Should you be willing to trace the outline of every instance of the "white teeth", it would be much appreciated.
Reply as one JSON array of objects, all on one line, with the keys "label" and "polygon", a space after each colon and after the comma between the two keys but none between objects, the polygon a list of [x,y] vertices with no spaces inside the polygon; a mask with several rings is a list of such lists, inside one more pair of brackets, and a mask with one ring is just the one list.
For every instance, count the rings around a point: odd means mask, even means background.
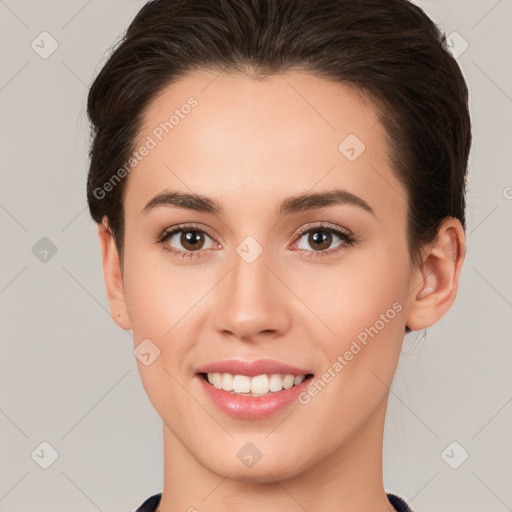
[{"label": "white teeth", "polygon": [[233,390],[234,386],[234,379],[233,375],[228,373],[224,373],[223,375],[222,373],[222,379],[221,386],[223,390],[229,391]]},{"label": "white teeth", "polygon": [[250,377],[242,375],[235,375],[233,379],[233,391],[236,393],[247,393],[251,391],[251,381]]},{"label": "white teeth", "polygon": [[305,379],[305,375],[294,376],[290,374],[272,374],[270,375],[264,374],[252,377],[241,375],[235,375],[228,373],[207,373],[208,382],[218,389],[233,393],[242,394],[251,394],[251,396],[258,396],[266,394],[270,392],[278,392],[284,389],[289,389],[295,385],[299,384]]},{"label": "white teeth", "polygon": [[259,394],[265,394],[269,392],[269,379],[267,375],[260,375],[252,378],[251,383],[251,392]]},{"label": "white teeth", "polygon": [[282,382],[282,385],[284,389],[288,389],[292,387],[293,387],[294,383],[294,378],[296,378],[292,375],[286,375]]},{"label": "white teeth", "polygon": [[276,374],[272,374],[270,378],[269,385],[269,390],[273,392],[275,392],[280,391],[283,387],[283,381],[280,375]]},{"label": "white teeth", "polygon": [[301,375],[302,376],[296,376],[294,380],[294,385],[298,385],[299,384],[304,380],[305,376]]},{"label": "white teeth", "polygon": [[216,388],[221,389],[222,381],[222,374],[218,373],[214,373],[213,376],[213,384]]}]

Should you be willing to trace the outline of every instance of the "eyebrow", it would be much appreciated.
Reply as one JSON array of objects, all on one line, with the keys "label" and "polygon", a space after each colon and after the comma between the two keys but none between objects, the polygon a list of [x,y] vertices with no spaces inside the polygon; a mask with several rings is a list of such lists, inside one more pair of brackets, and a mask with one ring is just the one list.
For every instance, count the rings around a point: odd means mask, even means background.
[{"label": "eyebrow", "polygon": [[[322,192],[309,193],[304,193],[288,197],[283,200],[277,211],[277,216],[280,218],[293,213],[312,210],[335,205],[350,205],[358,207],[370,213],[376,217],[375,212],[368,203],[358,196],[346,190],[339,188]],[[224,211],[221,205],[214,200],[202,195],[198,194],[175,191],[166,191],[152,198],[145,206],[140,214],[146,214],[159,207],[172,207],[183,208],[218,215],[222,215]]]}]

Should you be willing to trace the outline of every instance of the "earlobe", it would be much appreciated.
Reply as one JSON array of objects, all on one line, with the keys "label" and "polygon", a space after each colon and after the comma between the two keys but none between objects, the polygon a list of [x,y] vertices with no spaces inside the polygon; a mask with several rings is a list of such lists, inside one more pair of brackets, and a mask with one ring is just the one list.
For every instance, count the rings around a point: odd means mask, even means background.
[{"label": "earlobe", "polygon": [[412,282],[413,287],[408,298],[409,307],[405,323],[413,330],[421,330],[433,325],[443,317],[453,304],[457,293],[460,273],[465,256],[465,234],[459,220],[449,216],[444,220],[439,229],[435,241],[427,246],[422,266],[416,270]]},{"label": "earlobe", "polygon": [[102,222],[98,224],[98,234],[101,250],[103,271],[111,315],[115,323],[124,330],[132,329],[128,314],[126,303],[122,272],[120,264],[118,252],[106,218],[104,218]]}]

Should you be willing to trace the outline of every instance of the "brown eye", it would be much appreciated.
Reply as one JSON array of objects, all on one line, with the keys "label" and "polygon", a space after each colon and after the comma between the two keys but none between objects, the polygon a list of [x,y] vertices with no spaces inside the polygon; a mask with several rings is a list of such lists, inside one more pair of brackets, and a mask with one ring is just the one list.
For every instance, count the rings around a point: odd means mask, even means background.
[{"label": "brown eye", "polygon": [[[311,252],[321,252],[336,248],[342,245],[350,245],[353,243],[353,239],[349,234],[337,229],[319,226],[308,230],[302,233],[299,240],[299,249]],[[310,251],[307,247],[301,246],[301,240],[305,238],[307,245],[314,250]],[[338,244],[331,248],[331,246],[337,237],[340,241]]]},{"label": "brown eye", "polygon": [[186,230],[182,232],[180,238],[180,242],[186,250],[197,250],[202,248],[204,244],[204,237],[202,233],[198,231],[194,230]]},{"label": "brown eye", "polygon": [[[179,226],[164,233],[159,241],[164,247],[168,251],[178,256],[188,257],[197,255],[203,250],[214,247],[215,243],[205,231],[195,227]],[[208,241],[210,241],[210,245],[208,247]]]},{"label": "brown eye", "polygon": [[328,249],[332,242],[332,233],[322,230],[316,230],[309,233],[308,240],[308,244],[312,247],[318,250],[324,250]]}]

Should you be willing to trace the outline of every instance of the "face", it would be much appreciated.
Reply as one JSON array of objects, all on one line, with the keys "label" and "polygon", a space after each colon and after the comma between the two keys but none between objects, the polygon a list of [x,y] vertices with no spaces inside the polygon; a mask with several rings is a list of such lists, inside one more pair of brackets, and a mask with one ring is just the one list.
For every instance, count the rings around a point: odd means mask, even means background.
[{"label": "face", "polygon": [[[411,275],[406,233],[406,193],[390,165],[384,133],[372,104],[349,87],[297,72],[256,80],[245,76],[194,72],[172,85],[149,105],[135,147],[150,147],[129,174],[125,196],[124,296],[127,316],[123,327],[132,328],[135,346],[150,347],[147,365],[137,361],[144,388],[173,438],[205,468],[216,473],[254,481],[291,477],[305,471],[331,454],[342,453],[358,435],[381,418],[403,341]],[[293,366],[295,370],[264,366],[254,369],[253,375],[301,372],[312,376],[295,387],[257,397],[239,396],[215,388],[198,371],[205,365],[232,359],[251,362],[264,359]],[[242,447],[251,455],[262,454],[253,468],[239,462]],[[202,196],[193,200],[180,197],[178,193]],[[233,374],[252,374],[235,367]],[[239,377],[237,382],[242,388],[248,381]]]}]

